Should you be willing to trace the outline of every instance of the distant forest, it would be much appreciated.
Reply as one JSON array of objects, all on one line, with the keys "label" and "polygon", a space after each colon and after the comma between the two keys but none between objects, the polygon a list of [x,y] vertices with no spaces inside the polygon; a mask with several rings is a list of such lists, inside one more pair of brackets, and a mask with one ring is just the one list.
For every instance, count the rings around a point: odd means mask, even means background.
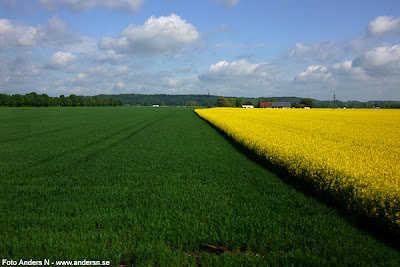
[{"label": "distant forest", "polygon": [[22,107],[26,106],[37,107],[62,106],[121,106],[125,104],[121,101],[111,97],[107,97],[101,98],[98,96],[89,97],[91,96],[79,96],[72,94],[66,97],[63,94],[59,97],[51,97],[46,94],[38,94],[34,92],[25,95],[15,94],[14,95],[0,94],[0,106]]},{"label": "distant forest", "polygon": [[[157,94],[125,94],[111,95],[83,96],[79,96],[72,94],[68,96],[51,97],[46,94],[38,94],[33,92],[25,95],[17,94],[12,95],[0,94],[0,106],[8,106],[15,107],[32,106],[36,107],[47,106],[120,106],[124,105],[135,106],[150,106],[154,105],[167,106],[218,106],[220,96],[214,95],[179,95]],[[317,108],[344,108],[400,108],[400,101],[369,101],[367,102],[353,101],[328,100],[324,101],[312,99],[312,107]],[[258,107],[260,101],[266,101],[289,102],[294,106],[305,99],[298,97],[267,97],[251,98],[223,97],[227,106],[236,106],[240,103],[245,102],[249,102]]]},{"label": "distant forest", "polygon": [[[218,98],[221,96],[213,95],[178,95],[156,94],[120,94],[118,95],[99,95],[100,98],[110,97],[114,99],[121,100],[125,105],[142,106],[150,106],[154,104],[162,106],[218,106]],[[315,108],[331,108],[335,107],[340,108],[346,107],[347,108],[400,108],[400,101],[370,101],[366,102],[354,101],[344,101],[336,100],[335,102],[331,100],[324,101],[312,99],[314,109]],[[297,97],[267,97],[249,98],[225,97],[229,102],[232,107],[236,106],[237,100],[240,100],[244,102],[249,102],[256,106],[261,101],[291,102],[293,106],[300,103],[303,98]]]}]

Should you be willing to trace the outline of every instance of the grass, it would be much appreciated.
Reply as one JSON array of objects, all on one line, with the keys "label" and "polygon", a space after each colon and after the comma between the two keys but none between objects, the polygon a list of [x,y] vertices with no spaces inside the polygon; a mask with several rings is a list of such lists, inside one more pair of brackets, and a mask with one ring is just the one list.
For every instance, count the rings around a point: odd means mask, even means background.
[{"label": "grass", "polygon": [[[350,224],[335,210],[296,190],[263,167],[245,156],[190,109],[181,108],[0,108],[0,174],[1,180],[0,255],[3,259],[100,260],[110,260],[113,266],[122,263],[138,266],[157,265],[169,266],[180,265],[229,266],[266,265],[348,265],[397,266],[400,258],[399,252]],[[202,244],[223,245],[224,241],[229,243],[229,251],[219,256]]]}]

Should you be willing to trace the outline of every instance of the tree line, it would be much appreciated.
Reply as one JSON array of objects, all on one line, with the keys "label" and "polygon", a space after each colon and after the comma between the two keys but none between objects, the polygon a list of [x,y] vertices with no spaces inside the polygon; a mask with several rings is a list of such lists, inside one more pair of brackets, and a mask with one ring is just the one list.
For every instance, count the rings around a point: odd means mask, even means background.
[{"label": "tree line", "polygon": [[259,106],[260,101],[275,102],[290,102],[293,108],[298,104],[304,104],[311,107],[318,108],[400,108],[400,101],[369,101],[367,102],[331,100],[323,101],[309,98],[289,97],[272,97],[268,98],[262,97],[254,98],[238,97],[225,97],[214,95],[179,95],[157,94],[124,94],[88,96],[79,96],[72,94],[68,96],[51,97],[45,94],[38,94],[33,92],[25,95],[15,94],[14,95],[0,94],[0,106],[9,106],[13,107],[28,106],[33,106],[37,107],[42,106],[119,106],[123,105],[140,106],[151,106],[155,104],[162,106],[202,106],[211,107],[216,106],[241,107],[244,102],[251,102],[255,107]]},{"label": "tree line", "polygon": [[113,95],[99,95],[100,98],[111,97],[115,99],[123,101],[123,103],[127,105],[138,106],[151,106],[156,104],[162,106],[216,106],[217,102],[217,96],[213,95],[180,95],[158,94],[117,94]]},{"label": "tree line", "polygon": [[69,96],[60,95],[59,97],[51,97],[46,94],[38,94],[33,92],[28,94],[23,95],[19,94],[10,95],[4,94],[0,94],[0,106],[21,107],[42,107],[61,106],[66,107],[70,106],[74,107],[81,106],[121,106],[125,104],[120,100],[115,99],[111,97],[101,98],[98,96],[79,96],[72,94]]},{"label": "tree line", "polygon": [[[248,102],[252,103],[255,107],[259,108],[261,104],[259,103],[262,102],[278,102],[277,99],[273,98],[268,99],[260,100],[260,98],[255,101],[244,100],[243,98],[232,98],[222,97],[222,96],[217,98],[217,106],[222,107],[242,107],[242,106],[244,102]],[[309,107],[313,107],[314,106],[314,102],[312,99],[308,98],[303,98],[298,101],[287,101],[287,99],[279,101],[282,102],[291,102],[291,107],[296,107],[297,104],[303,104]]]}]

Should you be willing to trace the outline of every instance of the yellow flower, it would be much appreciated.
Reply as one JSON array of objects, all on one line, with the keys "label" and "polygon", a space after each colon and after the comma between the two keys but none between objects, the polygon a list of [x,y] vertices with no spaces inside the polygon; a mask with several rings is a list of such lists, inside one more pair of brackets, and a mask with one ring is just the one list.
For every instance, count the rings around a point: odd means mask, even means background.
[{"label": "yellow flower", "polygon": [[327,190],[337,195],[345,196],[349,207],[371,216],[378,216],[400,227],[400,207],[398,202],[400,197],[400,110],[366,110],[349,109],[343,110],[321,109],[304,110],[296,109],[260,109],[218,108],[216,109],[199,109],[195,111],[198,115],[226,133],[238,142],[263,157],[271,163],[287,169],[291,174],[314,182],[316,187],[322,190]]}]

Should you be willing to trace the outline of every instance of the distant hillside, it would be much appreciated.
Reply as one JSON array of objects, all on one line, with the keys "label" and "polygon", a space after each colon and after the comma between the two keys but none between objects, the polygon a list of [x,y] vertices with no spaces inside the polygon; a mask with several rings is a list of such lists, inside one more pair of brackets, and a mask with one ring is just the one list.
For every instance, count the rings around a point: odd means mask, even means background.
[{"label": "distant hillside", "polygon": [[[163,106],[217,106],[217,98],[220,96],[214,95],[179,95],[157,94],[121,94],[107,95],[101,94],[103,95],[97,95],[102,99],[110,97],[117,100],[121,100],[125,104],[139,106],[150,106],[156,104]],[[264,101],[274,99],[277,101],[294,102],[299,103],[302,98],[296,97],[264,97],[254,98],[240,97],[244,101],[248,101],[256,105],[257,105],[259,101]],[[231,100],[236,100],[238,97],[224,97]]]},{"label": "distant hillside", "polygon": [[[157,94],[116,94],[112,95],[97,95],[103,99],[111,97],[113,99],[122,101],[124,104],[138,106],[149,106],[156,104],[163,106],[217,106],[217,100],[219,96],[215,95],[179,95]],[[324,101],[313,99],[312,98],[315,108],[331,108],[335,107],[342,108],[344,107],[349,108],[374,108],[378,107],[383,108],[400,108],[400,101],[370,101],[366,102],[354,101],[346,101],[346,102],[338,100],[334,103],[333,101]],[[259,101],[270,101],[274,99],[279,102],[289,102],[299,104],[302,98],[291,96],[289,97],[261,97],[255,98],[241,97],[242,101],[252,102],[256,107]],[[224,97],[230,100],[233,106],[237,97]]]},{"label": "distant hillside", "polygon": [[[217,106],[217,99],[221,96],[211,95],[179,95],[157,94],[120,94],[106,95],[102,94],[97,96],[79,96],[72,94],[69,96],[51,97],[45,94],[38,94],[33,92],[25,95],[15,94],[14,95],[0,94],[0,106],[22,107],[27,106],[118,106],[124,105],[141,106],[151,106],[155,104],[162,106]],[[370,101],[366,102],[352,101],[343,102],[339,100],[334,101],[323,101],[312,99],[314,108],[331,108],[336,107],[341,108],[345,107],[350,108],[400,108],[400,101]],[[260,101],[267,101],[290,102],[292,105],[299,104],[303,98],[291,96],[289,97],[261,97],[255,98],[241,97],[242,102],[250,102],[256,107]],[[229,106],[236,106],[237,97],[224,97],[227,101],[224,102]]]}]

